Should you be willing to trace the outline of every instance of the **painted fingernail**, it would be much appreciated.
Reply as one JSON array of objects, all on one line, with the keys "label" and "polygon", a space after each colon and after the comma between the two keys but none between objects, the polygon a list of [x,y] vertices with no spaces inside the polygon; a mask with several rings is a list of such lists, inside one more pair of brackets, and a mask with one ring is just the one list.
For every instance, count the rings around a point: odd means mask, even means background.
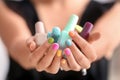
[{"label": "painted fingernail", "polygon": [[48,43],[52,44],[53,42],[54,44],[54,38],[50,37],[48,40]]},{"label": "painted fingernail", "polygon": [[57,50],[59,48],[59,44],[55,43],[52,45],[52,49],[54,50]]},{"label": "painted fingernail", "polygon": [[70,49],[68,48],[67,47],[64,51],[65,55],[69,56],[71,53]]},{"label": "painted fingernail", "polygon": [[57,52],[57,56],[60,57],[62,56],[62,50],[58,50]]},{"label": "painted fingernail", "polygon": [[65,64],[66,62],[66,60],[64,59],[62,59],[62,64]]},{"label": "painted fingernail", "polygon": [[72,44],[72,43],[71,39],[67,39],[69,40],[66,40],[66,44],[67,46],[71,46]]},{"label": "painted fingernail", "polygon": [[47,38],[48,38],[52,37],[52,33],[50,32],[47,33]]},{"label": "painted fingernail", "polygon": [[74,31],[70,31],[69,34],[71,37],[74,37],[75,34]]}]

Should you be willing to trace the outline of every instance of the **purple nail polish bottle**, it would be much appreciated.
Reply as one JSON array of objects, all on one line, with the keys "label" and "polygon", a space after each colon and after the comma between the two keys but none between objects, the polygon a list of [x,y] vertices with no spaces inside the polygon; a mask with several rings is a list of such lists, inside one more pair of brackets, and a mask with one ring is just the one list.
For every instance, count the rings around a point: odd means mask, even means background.
[{"label": "purple nail polish bottle", "polygon": [[93,26],[93,24],[89,22],[86,22],[81,33],[80,32],[81,37],[84,37],[82,38],[87,39],[91,30],[92,30]]}]

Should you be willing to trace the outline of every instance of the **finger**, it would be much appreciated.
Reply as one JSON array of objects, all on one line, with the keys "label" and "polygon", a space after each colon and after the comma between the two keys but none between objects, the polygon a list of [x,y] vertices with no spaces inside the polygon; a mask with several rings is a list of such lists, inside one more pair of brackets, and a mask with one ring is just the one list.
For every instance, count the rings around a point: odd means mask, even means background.
[{"label": "finger", "polygon": [[80,36],[78,33],[71,31],[69,34],[74,42],[76,43],[81,50],[90,61],[95,61],[97,56],[96,55],[96,54],[93,48],[86,40],[81,37]]},{"label": "finger", "polygon": [[55,43],[53,44],[52,45],[48,51],[48,52],[39,62],[36,67],[37,70],[40,71],[44,70],[51,65],[52,62],[59,47],[59,44]]},{"label": "finger", "polygon": [[35,26],[36,33],[45,33],[45,31],[44,27],[43,22],[40,22],[40,21],[36,23]]},{"label": "finger", "polygon": [[73,55],[72,54],[71,50],[68,48],[67,47],[64,51],[64,52],[66,56],[66,58],[68,62],[71,69],[76,71],[80,71],[81,67],[80,66],[76,61]]},{"label": "finger", "polygon": [[62,70],[67,71],[71,70],[70,69],[69,65],[68,64],[66,59],[62,59],[60,63],[60,65],[62,69]]},{"label": "finger", "polygon": [[56,55],[51,65],[47,68],[47,72],[54,74],[56,74],[59,70],[60,66],[60,62],[62,55],[62,50],[58,50]]},{"label": "finger", "polygon": [[32,53],[30,56],[30,58],[29,58],[31,63],[35,66],[36,66],[36,65],[40,59],[44,56],[46,52],[49,48],[51,44],[47,43],[49,42],[47,40],[44,44],[39,47],[34,51]]},{"label": "finger", "polygon": [[90,68],[90,62],[84,54],[78,49],[74,43],[71,44],[73,45],[69,46],[69,47],[72,52],[73,55],[78,64],[83,68],[87,68],[86,69]]},{"label": "finger", "polygon": [[34,37],[31,37],[27,39],[26,43],[28,48],[31,52],[35,50],[37,46],[34,40],[35,40]]}]

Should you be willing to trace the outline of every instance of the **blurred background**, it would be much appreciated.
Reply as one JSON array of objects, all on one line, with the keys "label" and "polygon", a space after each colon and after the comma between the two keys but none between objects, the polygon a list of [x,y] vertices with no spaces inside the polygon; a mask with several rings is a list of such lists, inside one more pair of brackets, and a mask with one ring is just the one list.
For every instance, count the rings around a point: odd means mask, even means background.
[{"label": "blurred background", "polygon": [[110,62],[109,76],[109,79],[107,80],[120,80],[120,46],[118,46],[116,50],[115,49],[114,54]]},{"label": "blurred background", "polygon": [[0,37],[0,80],[5,80],[6,76],[8,72],[9,66],[9,62],[8,53]]},{"label": "blurred background", "polygon": [[[109,79],[107,80],[120,80],[120,46],[118,46],[118,47],[115,51],[113,56],[110,62],[109,75]],[[1,39],[0,40],[0,80],[5,80],[5,78],[7,74],[9,68],[9,64],[8,53]]]}]

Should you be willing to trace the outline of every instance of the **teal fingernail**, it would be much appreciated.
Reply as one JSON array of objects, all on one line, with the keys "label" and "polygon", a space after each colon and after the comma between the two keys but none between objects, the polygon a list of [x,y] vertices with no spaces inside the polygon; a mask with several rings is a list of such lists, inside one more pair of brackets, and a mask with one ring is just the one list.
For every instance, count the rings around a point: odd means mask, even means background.
[{"label": "teal fingernail", "polygon": [[52,33],[50,32],[47,33],[47,38],[48,38],[52,37]]},{"label": "teal fingernail", "polygon": [[67,39],[69,40],[66,40],[66,44],[67,46],[71,46],[72,44],[72,43],[71,39]]}]

